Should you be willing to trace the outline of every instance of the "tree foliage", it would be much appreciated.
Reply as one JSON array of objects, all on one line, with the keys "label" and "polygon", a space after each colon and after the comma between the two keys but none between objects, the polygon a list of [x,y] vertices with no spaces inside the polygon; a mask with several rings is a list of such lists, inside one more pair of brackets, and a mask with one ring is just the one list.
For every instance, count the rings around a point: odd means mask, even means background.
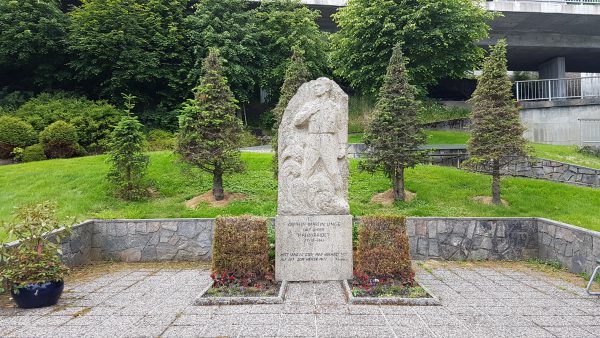
[{"label": "tree foliage", "polygon": [[373,118],[365,134],[364,141],[369,149],[364,162],[361,162],[361,169],[371,172],[382,170],[392,181],[395,200],[405,200],[404,183],[404,169],[411,167],[423,162],[426,158],[428,152],[417,149],[426,143],[426,136],[422,130],[418,116],[420,104],[415,98],[416,88],[410,84],[403,57],[401,47],[398,43],[394,48],[389,64],[383,85],[380,91]]},{"label": "tree foliage", "polygon": [[525,129],[521,124],[519,112],[512,94],[512,84],[507,71],[506,49],[507,45],[505,40],[500,40],[492,49],[484,64],[482,73],[478,81],[477,87],[470,101],[473,107],[472,116],[472,130],[468,148],[471,156],[470,165],[476,165],[481,164],[490,165],[493,178],[492,189],[493,204],[501,204],[500,189],[501,167],[527,155],[529,151],[526,140],[523,136]]},{"label": "tree foliage", "polygon": [[196,83],[202,75],[201,68],[203,61],[208,54],[210,48],[218,48],[224,63],[224,75],[228,78],[230,86],[239,102],[246,103],[254,96],[260,75],[265,56],[262,52],[258,35],[259,31],[255,17],[255,12],[249,8],[249,2],[245,0],[201,0],[195,6],[195,12],[186,19],[190,29],[190,35],[193,47],[195,66],[190,74],[190,79]]},{"label": "tree foliage", "polygon": [[340,29],[332,38],[332,57],[338,75],[350,81],[354,89],[366,94],[375,92],[381,87],[393,46],[401,42],[413,82],[421,90],[443,78],[464,76],[465,72],[475,68],[483,56],[483,50],[473,43],[487,36],[489,27],[486,21],[493,16],[481,8],[478,2],[470,0],[350,0],[347,7],[341,8],[334,18]]},{"label": "tree foliage", "polygon": [[145,179],[149,162],[149,156],[144,153],[144,149],[145,139],[143,131],[143,126],[136,117],[131,114],[133,96],[126,96],[127,100],[127,104],[128,114],[122,118],[114,129],[111,135],[110,150],[108,160],[111,164],[111,168],[107,176],[111,184],[115,187],[116,194],[124,199],[131,200],[142,198],[148,195],[147,185]]},{"label": "tree foliage", "polygon": [[300,47],[303,51],[306,66],[312,78],[316,78],[329,71],[329,46],[326,33],[321,32],[315,20],[320,17],[320,12],[310,9],[302,4],[297,0],[267,0],[262,2],[255,15],[260,32],[260,46],[266,62],[262,67],[261,82],[261,87],[265,88],[272,97],[274,103],[276,100],[284,79],[289,60],[292,56],[294,47]]},{"label": "tree foliage", "polygon": [[183,65],[187,59],[186,32],[183,23],[187,0],[84,0],[82,6],[75,8],[70,14],[70,31],[68,37],[69,46],[74,56],[71,65],[88,94],[95,98],[109,99],[112,103],[121,102],[121,93],[130,93],[139,98],[142,109],[160,103],[179,102],[185,93],[186,87],[184,83],[187,73]]},{"label": "tree foliage", "polygon": [[67,31],[67,16],[61,11],[59,2],[55,0],[1,0],[0,5],[0,56],[0,88],[7,87],[13,90],[24,90],[39,91],[52,89],[67,76],[67,69],[64,65],[66,61],[64,38]]},{"label": "tree foliage", "polygon": [[292,56],[289,62],[286,72],[284,82],[281,88],[278,102],[272,113],[274,119],[271,145],[275,152],[273,159],[273,169],[276,177],[278,172],[278,131],[285,109],[302,84],[308,81],[310,77],[308,68],[307,68],[304,60],[303,53],[299,48],[295,48]]},{"label": "tree foliage", "polygon": [[180,127],[177,150],[183,161],[195,166],[213,175],[213,194],[216,200],[222,200],[224,196],[222,177],[225,173],[240,172],[244,169],[240,157],[240,140],[239,136],[243,130],[242,121],[236,116],[237,102],[228,85],[221,62],[218,51],[213,49],[204,61],[202,78],[199,85],[194,89],[195,97],[184,103],[180,117]]}]

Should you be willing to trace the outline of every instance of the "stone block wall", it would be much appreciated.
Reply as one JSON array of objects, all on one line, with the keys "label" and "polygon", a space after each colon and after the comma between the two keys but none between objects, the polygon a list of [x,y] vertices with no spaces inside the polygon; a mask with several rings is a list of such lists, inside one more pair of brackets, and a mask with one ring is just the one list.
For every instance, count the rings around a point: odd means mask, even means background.
[{"label": "stone block wall", "polygon": [[432,259],[451,260],[519,260],[537,257],[538,253],[538,237],[537,220],[533,218],[408,218],[407,223],[407,229],[409,233],[412,259],[421,260]]},{"label": "stone block wall", "polygon": [[[94,222],[90,220],[73,226],[70,236],[61,238],[62,256],[62,261],[69,266],[77,266],[91,262],[91,254],[92,238]],[[56,234],[60,234],[64,232],[64,229],[60,229],[47,234],[51,240]],[[16,246],[20,243],[16,241],[7,244],[7,247],[12,247]]]},{"label": "stone block wall", "polygon": [[[524,260],[534,258],[552,261],[558,261],[572,272],[577,273],[584,272],[591,273],[600,259],[600,233],[567,224],[541,218],[453,218],[416,217],[407,219],[407,227],[411,249],[411,258],[417,260],[433,259],[444,260]],[[98,260],[109,260],[133,262],[162,261],[202,261],[211,259],[214,219],[164,219],[162,220],[92,220],[74,226],[71,237],[63,239],[63,261],[71,267]],[[18,244],[11,242],[9,246]]]},{"label": "stone block wall", "polygon": [[131,262],[166,261],[188,261],[209,260],[211,257],[212,241],[214,225],[214,219],[166,219],[164,220],[95,220],[94,223],[91,247],[91,259],[96,260],[113,260]]},{"label": "stone block wall", "polygon": [[593,169],[552,160],[542,159],[537,159],[532,162],[524,158],[515,163],[502,169],[503,173],[507,175],[524,177],[540,179],[589,187],[600,188],[600,170]]},{"label": "stone block wall", "polygon": [[596,262],[600,259],[600,233],[581,228],[571,225],[547,219],[538,219],[538,228],[539,258],[545,260],[558,261],[572,272],[577,273],[584,272],[591,273],[596,266],[600,265]]}]

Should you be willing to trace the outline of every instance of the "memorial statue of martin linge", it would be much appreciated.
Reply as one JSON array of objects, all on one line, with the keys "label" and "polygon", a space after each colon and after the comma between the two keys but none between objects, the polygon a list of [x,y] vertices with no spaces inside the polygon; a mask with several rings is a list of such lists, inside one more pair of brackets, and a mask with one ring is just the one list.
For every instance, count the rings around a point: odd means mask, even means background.
[{"label": "memorial statue of martin linge", "polygon": [[275,222],[276,236],[276,279],[291,281],[342,280],[352,278],[352,217],[349,213],[348,194],[348,180],[349,172],[347,154],[348,97],[334,81],[326,78],[320,78],[302,85],[285,110],[279,129],[279,168],[278,215]]},{"label": "memorial statue of martin linge", "polygon": [[322,78],[304,84],[290,102],[284,114],[279,132],[279,164],[279,215],[347,215],[349,211],[347,194],[348,164],[346,156],[347,150],[347,128],[348,120],[347,113],[348,97],[336,83],[326,78]]}]

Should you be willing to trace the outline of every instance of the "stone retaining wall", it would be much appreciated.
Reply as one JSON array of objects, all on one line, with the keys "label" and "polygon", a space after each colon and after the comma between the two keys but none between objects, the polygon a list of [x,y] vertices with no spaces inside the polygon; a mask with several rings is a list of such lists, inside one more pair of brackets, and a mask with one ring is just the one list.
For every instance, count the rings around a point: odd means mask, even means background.
[{"label": "stone retaining wall", "polygon": [[186,261],[207,260],[211,258],[212,241],[214,225],[214,219],[167,219],[165,220],[95,220],[94,223],[91,250],[91,259],[96,260],[116,260],[130,262],[169,261]]},{"label": "stone retaining wall", "polygon": [[[63,237],[61,241],[62,251],[62,259],[64,263],[70,266],[76,266],[88,263],[91,259],[91,253],[93,230],[95,221],[90,220],[73,226],[70,237]],[[49,234],[50,238],[52,238],[54,234],[62,233],[65,229],[59,229]],[[12,242],[7,244],[8,247],[12,247],[18,245],[18,242]]]},{"label": "stone retaining wall", "polygon": [[537,218],[499,218],[495,219],[483,218],[408,218],[407,227],[410,240],[412,258],[420,260],[432,259],[453,260],[520,260],[533,258],[539,255]]},{"label": "stone retaining wall", "polygon": [[[453,218],[415,217],[407,219],[407,226],[413,259],[468,260],[524,260],[534,258],[557,261],[574,273],[586,272],[591,273],[600,257],[600,233],[563,223],[541,218]],[[202,261],[211,259],[214,219],[159,219],[157,220],[91,220],[75,226],[71,237],[63,239],[63,259],[68,265],[73,266],[97,260],[111,260],[133,262],[162,261]]]},{"label": "stone retaining wall", "polygon": [[557,161],[544,159],[537,159],[532,162],[525,157],[514,164],[504,167],[501,171],[506,175],[533,178],[584,186],[600,188],[600,170],[593,169]]}]

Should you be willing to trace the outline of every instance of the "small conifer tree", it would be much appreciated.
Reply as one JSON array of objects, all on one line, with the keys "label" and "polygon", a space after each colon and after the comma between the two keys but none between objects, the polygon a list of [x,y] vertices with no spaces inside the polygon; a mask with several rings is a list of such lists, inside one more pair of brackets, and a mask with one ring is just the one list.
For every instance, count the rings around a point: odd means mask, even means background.
[{"label": "small conifer tree", "polygon": [[273,158],[273,169],[275,177],[277,177],[278,171],[278,130],[284,113],[287,106],[302,84],[308,81],[309,77],[309,71],[305,63],[303,52],[297,47],[293,47],[293,53],[286,71],[284,82],[282,86],[280,96],[277,104],[273,111],[274,122],[272,135],[273,135],[271,144],[275,154]]},{"label": "small conifer tree", "polygon": [[472,134],[468,146],[469,152],[471,157],[467,164],[474,166],[482,164],[491,167],[492,182],[492,202],[497,205],[501,204],[501,191],[500,187],[501,175],[501,167],[507,165],[521,157],[526,156],[529,152],[526,140],[523,136],[525,129],[521,124],[518,109],[512,97],[512,85],[507,70],[506,50],[507,45],[505,40],[499,40],[497,44],[491,48],[490,54],[485,61],[482,73],[478,81],[477,87],[470,101],[473,107],[472,116]]},{"label": "small conifer tree", "polygon": [[194,89],[195,97],[184,103],[180,117],[180,127],[178,137],[177,153],[181,156],[182,160],[213,175],[213,187],[212,192],[215,200],[224,200],[223,179],[223,174],[243,171],[244,167],[240,157],[240,135],[243,131],[243,124],[236,114],[238,107],[224,74],[218,51],[213,48],[204,61],[201,83]]},{"label": "small conifer tree", "polygon": [[391,180],[395,201],[405,201],[405,179],[404,172],[406,168],[412,167],[426,160],[427,152],[418,148],[426,143],[426,136],[423,132],[417,116],[420,104],[415,98],[416,88],[410,84],[400,44],[394,47],[382,88],[380,90],[373,118],[369,125],[365,134],[364,141],[369,150],[365,155],[365,161],[361,162],[360,168],[369,172],[375,172],[381,169]]},{"label": "small conifer tree", "polygon": [[109,145],[110,150],[108,160],[111,164],[111,168],[108,174],[109,181],[115,186],[117,195],[125,199],[130,200],[142,198],[147,196],[148,192],[146,188],[145,179],[149,162],[149,158],[144,152],[145,139],[143,131],[143,126],[132,113],[134,96],[128,95],[124,95],[126,101],[127,115],[123,117],[115,127],[112,133]]}]

